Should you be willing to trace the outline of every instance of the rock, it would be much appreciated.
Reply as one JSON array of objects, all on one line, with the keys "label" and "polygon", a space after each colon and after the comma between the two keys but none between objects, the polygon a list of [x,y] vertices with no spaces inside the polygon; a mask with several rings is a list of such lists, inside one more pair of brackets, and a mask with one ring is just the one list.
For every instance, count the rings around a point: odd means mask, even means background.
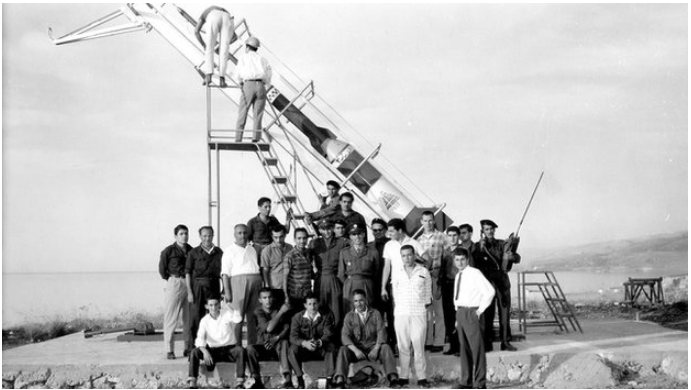
[{"label": "rock", "polygon": [[554,369],[547,377],[543,383],[544,387],[549,388],[596,388],[613,387],[619,383],[613,378],[611,369],[595,354],[580,354],[574,356]]},{"label": "rock", "polygon": [[639,384],[635,381],[629,381],[627,384],[630,386],[635,387]]},{"label": "rock", "polygon": [[23,372],[19,375],[17,377],[14,382],[14,388],[29,388],[32,386],[44,385],[50,376],[52,371],[48,368],[43,368],[32,372]]},{"label": "rock", "polygon": [[14,382],[16,379],[21,373],[21,371],[9,371],[7,372],[3,372],[2,375],[2,379],[3,381]]},{"label": "rock", "polygon": [[520,380],[523,374],[523,366],[519,363],[515,363],[511,365],[511,366],[507,371],[507,377],[509,381],[516,381]]},{"label": "rock", "polygon": [[542,381],[543,377],[543,373],[549,369],[551,363],[554,358],[554,354],[548,354],[550,355],[545,355],[541,357],[538,363],[529,375],[530,383],[531,387],[532,386],[536,385]]},{"label": "rock", "polygon": [[688,356],[678,354],[674,356],[666,356],[662,361],[660,365],[660,371],[665,374],[678,380],[685,383],[688,383]]}]

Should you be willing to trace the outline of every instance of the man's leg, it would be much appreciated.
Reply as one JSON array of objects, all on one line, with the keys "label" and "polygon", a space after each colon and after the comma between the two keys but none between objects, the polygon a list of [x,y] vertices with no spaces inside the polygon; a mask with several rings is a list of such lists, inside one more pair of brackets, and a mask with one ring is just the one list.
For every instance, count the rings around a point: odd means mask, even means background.
[{"label": "man's leg", "polygon": [[336,360],[336,346],[332,343],[328,343],[322,347],[323,354],[326,365],[326,375],[327,379],[333,378],[335,370]]},{"label": "man's leg", "polygon": [[182,314],[183,322],[183,330],[184,350],[183,354],[186,356],[194,347],[194,344],[189,343],[190,336],[189,317],[189,307],[187,289],[185,280],[181,278],[180,294],[178,298],[178,303]]},{"label": "man's leg", "polygon": [[342,382],[345,383],[348,373],[349,364],[357,360],[355,355],[349,348],[345,346],[341,346],[339,350],[336,364],[336,368],[334,376],[334,383],[338,384]]},{"label": "man's leg", "polygon": [[497,297],[496,297],[499,315],[499,324],[501,347],[504,350],[509,350],[513,351],[516,349],[510,343],[510,310],[511,306],[510,301],[510,282],[508,278],[508,275],[504,274],[504,279],[502,285],[497,290]]},{"label": "man's leg", "polygon": [[[410,315],[396,315],[395,322],[396,333],[399,351],[399,357],[401,369],[400,379],[408,380],[410,376],[410,369],[411,337],[410,332],[412,331],[410,323]],[[423,347],[423,351],[420,351],[424,353],[424,344]]]},{"label": "man's leg", "polygon": [[445,283],[442,287],[442,299],[446,336],[448,338],[450,346],[446,354],[452,354],[459,351],[459,343],[455,328],[456,314],[455,306],[453,300],[453,290],[454,288],[453,283]]},{"label": "man's leg", "polygon": [[302,360],[303,348],[293,344],[291,344],[288,350],[288,359],[292,368],[295,373],[297,377],[302,378],[304,374],[302,370]]},{"label": "man's leg", "polygon": [[258,275],[252,275],[248,277],[247,288],[244,305],[245,306],[244,311],[246,313],[247,323],[247,339],[248,345],[257,344],[257,319],[254,312],[259,303],[259,292],[262,287],[262,278]]},{"label": "man's leg", "polygon": [[[245,320],[247,299],[246,294],[248,282],[248,275],[237,275],[231,277],[231,281],[232,297],[231,306],[234,310],[239,311],[239,315],[242,320],[235,328],[235,336],[237,344],[242,344],[242,331]],[[251,345],[255,343],[249,343],[249,339],[247,345]]]},{"label": "man's leg", "polygon": [[188,345],[193,346],[197,335],[199,323],[204,314],[205,310],[203,302],[205,298],[204,290],[202,284],[198,283],[193,284],[194,301],[189,304],[189,324]]},{"label": "man's leg", "polygon": [[241,345],[237,345],[232,347],[226,347],[226,353],[228,357],[230,362],[234,362],[236,366],[236,383],[240,384],[244,383],[245,378],[246,356],[246,351]]},{"label": "man's leg", "polygon": [[464,330],[468,343],[468,349],[472,358],[471,363],[468,367],[468,371],[474,368],[473,375],[473,388],[484,388],[486,385],[486,357],[483,343],[481,338],[480,323],[481,319],[476,315],[476,309],[471,309],[466,315],[467,320],[465,325]]},{"label": "man's leg", "polygon": [[166,282],[166,286],[164,289],[164,347],[169,359],[174,358],[174,355],[170,355],[174,353],[174,338],[173,338],[178,319],[178,293],[175,281],[176,278],[171,276]]},{"label": "man's leg", "polygon": [[[458,326],[457,329],[460,347],[460,354],[461,374],[459,382],[460,386],[468,388],[472,387],[473,367],[473,356],[470,344],[472,342],[478,343],[484,346],[484,342],[482,339],[481,334],[477,335],[479,340],[470,340],[467,333],[468,321],[468,316],[469,310],[465,308],[458,308],[456,317]],[[478,323],[478,332],[479,330],[479,321]]]},{"label": "man's leg", "polygon": [[217,17],[216,12],[211,12],[208,16],[206,22],[208,31],[207,36],[205,52],[205,61],[202,67],[202,71],[203,71],[205,75],[212,75],[214,72],[214,53],[217,42],[218,36],[218,25],[221,21]]},{"label": "man's leg", "polygon": [[417,379],[420,380],[426,379],[426,357],[424,349],[427,322],[425,315],[417,315],[415,316],[410,316],[410,338],[412,345],[414,356],[414,361]]},{"label": "man's leg", "polygon": [[290,345],[289,340],[280,340],[276,347],[276,352],[278,356],[279,364],[279,368],[284,377],[290,378],[290,364],[288,358],[288,352]]},{"label": "man's leg", "polygon": [[[254,130],[258,131],[262,129],[262,122],[266,100],[266,89],[264,83],[256,83],[257,88],[255,96],[254,107]],[[261,132],[255,132],[253,136],[253,141],[256,142],[260,140],[261,136]]]},{"label": "man's leg", "polygon": [[247,364],[249,368],[250,374],[254,377],[261,377],[260,361],[266,359],[268,355],[268,352],[264,346],[264,345],[259,344],[253,345],[248,345],[246,349],[247,359]]},{"label": "man's leg", "polygon": [[432,306],[434,318],[434,335],[432,343],[436,348],[439,353],[443,350],[445,338],[446,331],[445,327],[443,305],[441,297],[438,299],[433,299]]},{"label": "man's leg", "polygon": [[494,323],[496,299],[496,295],[498,292],[495,288],[495,297],[490,304],[483,314],[484,318],[483,339],[484,337],[485,351],[493,351],[494,331]]},{"label": "man's leg", "polygon": [[394,305],[392,289],[390,283],[388,283],[386,288],[389,298],[389,300],[385,303],[386,307],[387,326],[387,330],[388,340],[389,345],[393,346],[397,344],[397,340],[394,311]]},{"label": "man's leg", "polygon": [[241,142],[243,133],[242,131],[246,125],[247,116],[252,100],[253,88],[251,84],[255,84],[252,82],[246,82],[241,85],[240,91],[241,93],[238,110],[238,115],[236,125],[236,129],[235,142]]},{"label": "man's leg", "polygon": [[396,375],[398,378],[398,374],[396,366],[396,362],[393,353],[392,348],[387,344],[382,344],[379,351],[378,360],[382,365],[384,369],[387,379],[391,380],[391,375]]},{"label": "man's leg", "polygon": [[203,353],[199,348],[195,348],[190,352],[189,367],[188,373],[189,379],[193,379],[196,381],[199,374],[199,367],[200,363],[203,359]]},{"label": "man's leg", "polygon": [[233,35],[234,27],[234,22],[232,18],[227,13],[223,12],[222,19],[222,24],[220,30],[219,64],[220,73],[220,77],[225,77],[227,68],[229,49],[231,43],[231,39]]}]

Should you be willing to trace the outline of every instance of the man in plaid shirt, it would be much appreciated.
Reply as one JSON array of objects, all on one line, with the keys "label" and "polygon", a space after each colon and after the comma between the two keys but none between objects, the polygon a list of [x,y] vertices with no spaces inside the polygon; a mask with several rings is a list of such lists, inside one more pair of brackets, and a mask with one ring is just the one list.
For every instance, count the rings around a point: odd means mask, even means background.
[{"label": "man in plaid shirt", "polygon": [[425,260],[425,265],[430,272],[432,279],[432,304],[427,310],[427,332],[425,346],[426,349],[433,353],[442,351],[444,347],[446,331],[445,326],[440,284],[439,279],[444,251],[447,240],[446,235],[435,228],[434,214],[430,211],[426,211],[422,213],[421,224],[423,228],[423,232],[417,239],[421,246],[423,251],[420,256]]}]

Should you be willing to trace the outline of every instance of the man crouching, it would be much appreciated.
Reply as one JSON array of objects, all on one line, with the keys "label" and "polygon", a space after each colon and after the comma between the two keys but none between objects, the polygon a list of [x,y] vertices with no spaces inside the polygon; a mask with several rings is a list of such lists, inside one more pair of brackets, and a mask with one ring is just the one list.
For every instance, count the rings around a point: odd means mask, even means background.
[{"label": "man crouching", "polygon": [[334,388],[344,388],[348,369],[350,363],[362,360],[379,361],[383,366],[391,387],[396,387],[398,383],[398,377],[395,360],[391,347],[386,343],[387,337],[385,325],[380,312],[375,309],[368,307],[366,293],[361,289],[355,289],[352,294],[352,302],[355,309],[346,314],[341,334],[343,346],[339,350],[336,366],[336,372],[334,378]]},{"label": "man crouching", "polygon": [[197,388],[197,379],[201,360],[205,365],[208,371],[213,371],[217,362],[234,362],[236,366],[236,388],[244,388],[246,352],[242,345],[235,339],[235,328],[243,321],[238,312],[230,308],[221,312],[220,298],[213,295],[207,299],[206,308],[209,312],[200,321],[194,349],[190,355],[188,384],[190,388]]}]

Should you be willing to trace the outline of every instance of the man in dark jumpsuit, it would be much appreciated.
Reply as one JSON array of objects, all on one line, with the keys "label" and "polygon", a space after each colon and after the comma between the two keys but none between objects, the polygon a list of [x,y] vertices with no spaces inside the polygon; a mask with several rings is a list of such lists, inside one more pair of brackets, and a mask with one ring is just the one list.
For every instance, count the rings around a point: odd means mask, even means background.
[{"label": "man in dark jumpsuit", "polygon": [[200,246],[193,249],[188,253],[185,271],[188,296],[188,301],[190,304],[189,316],[190,318],[188,322],[190,328],[188,345],[194,345],[200,320],[206,313],[205,303],[209,297],[220,297],[220,292],[221,260],[224,252],[213,244],[214,232],[212,226],[203,226],[199,231],[201,242]]},{"label": "man in dark jumpsuit", "polygon": [[[481,240],[474,245],[472,255],[475,267],[479,269],[495,289],[495,300],[498,307],[501,350],[516,351],[515,347],[510,344],[511,339],[510,324],[510,293],[511,286],[508,273],[511,267],[511,263],[520,261],[520,256],[514,253],[513,260],[507,260],[505,253],[505,241],[495,239],[495,230],[498,226],[491,220],[480,220],[482,235]],[[484,325],[483,334],[485,341],[485,351],[493,351],[492,343],[494,336],[493,324],[495,313],[495,304],[491,303],[484,314]]]},{"label": "man in dark jumpsuit", "polygon": [[315,278],[314,291],[319,297],[319,301],[324,305],[329,308],[334,315],[336,330],[340,330],[340,325],[345,315],[343,311],[343,287],[342,280],[338,279],[339,263],[339,254],[343,248],[347,246],[347,239],[335,237],[333,230],[333,222],[323,218],[318,224],[321,237],[316,238],[311,241],[310,246],[311,251],[314,256],[315,265],[317,269],[317,274]]}]

